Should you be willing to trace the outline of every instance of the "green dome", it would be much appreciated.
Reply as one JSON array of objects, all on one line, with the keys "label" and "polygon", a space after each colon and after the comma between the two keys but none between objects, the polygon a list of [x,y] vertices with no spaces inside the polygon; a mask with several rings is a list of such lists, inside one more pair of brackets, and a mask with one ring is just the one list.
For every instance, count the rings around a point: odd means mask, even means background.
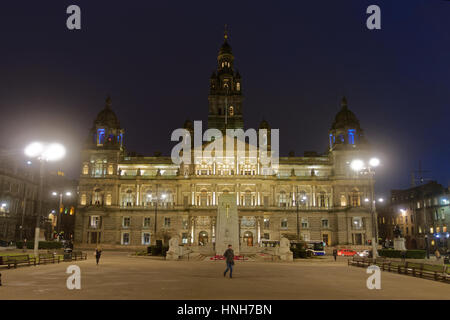
[{"label": "green dome", "polygon": [[332,125],[332,129],[342,129],[347,128],[360,129],[360,125],[359,121],[356,116],[352,111],[348,109],[347,102],[345,96],[342,100],[341,105],[342,107],[335,117],[334,121]]},{"label": "green dome", "polygon": [[118,119],[113,110],[112,112],[111,105],[112,105],[110,96],[106,100],[105,108],[98,114],[94,122],[94,125],[98,126],[102,126],[110,128],[120,129],[120,124]]}]

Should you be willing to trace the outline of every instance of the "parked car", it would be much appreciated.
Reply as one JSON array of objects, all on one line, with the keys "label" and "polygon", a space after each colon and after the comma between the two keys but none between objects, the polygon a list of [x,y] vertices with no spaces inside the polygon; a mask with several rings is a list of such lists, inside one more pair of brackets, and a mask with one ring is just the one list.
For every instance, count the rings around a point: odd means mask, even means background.
[{"label": "parked car", "polygon": [[365,250],[361,251],[357,253],[359,255],[357,256],[364,257],[369,257],[370,255],[370,251],[368,250]]},{"label": "parked car", "polygon": [[349,249],[340,249],[337,254],[339,255],[337,256],[353,256],[357,254],[357,252],[353,250]]}]

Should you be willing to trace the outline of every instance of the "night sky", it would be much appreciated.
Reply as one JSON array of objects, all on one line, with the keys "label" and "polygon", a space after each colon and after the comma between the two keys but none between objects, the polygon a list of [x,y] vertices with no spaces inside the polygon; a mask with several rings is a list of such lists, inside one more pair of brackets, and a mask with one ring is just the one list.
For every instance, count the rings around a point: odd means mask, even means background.
[{"label": "night sky", "polygon": [[[235,65],[243,77],[245,127],[257,127],[263,117],[275,128],[280,128],[281,155],[286,155],[292,149],[298,156],[309,150],[324,152],[327,147],[329,130],[343,95],[347,96],[349,107],[359,119],[367,137],[383,162],[377,173],[377,192],[386,196],[390,189],[409,187],[411,170],[417,170],[419,162],[429,171],[426,175],[447,186],[450,180],[449,163],[450,153],[449,134],[450,112],[450,1],[437,0],[407,1],[334,1],[49,1],[42,1],[10,1],[2,3],[0,10],[0,111],[1,146],[16,149],[19,154],[27,142],[35,140],[54,140],[64,143],[68,149],[67,158],[56,165],[73,177],[79,174],[80,150],[96,115],[103,108],[106,95],[111,95],[113,107],[125,131],[125,143],[128,150],[150,155],[158,150],[168,155],[174,143],[169,140],[172,130],[182,126],[185,119],[207,121],[209,78],[216,65],[217,52],[223,41],[224,24],[228,24],[230,41],[235,57]],[[66,28],[66,8],[71,4],[80,5],[82,13],[82,30],[72,32]],[[382,30],[371,31],[366,28],[366,9],[371,3],[381,6]]]}]

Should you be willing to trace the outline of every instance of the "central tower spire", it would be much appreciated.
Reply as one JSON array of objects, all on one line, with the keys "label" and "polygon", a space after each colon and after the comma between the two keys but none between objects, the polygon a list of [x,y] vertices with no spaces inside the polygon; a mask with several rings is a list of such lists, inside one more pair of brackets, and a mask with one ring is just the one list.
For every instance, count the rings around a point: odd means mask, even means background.
[{"label": "central tower spire", "polygon": [[227,25],[225,25],[224,36],[224,41],[219,51],[217,59],[217,70],[214,71],[210,79],[210,93],[208,98],[209,102],[208,128],[216,128],[223,131],[228,128],[233,129],[243,128],[242,105],[242,85],[240,73],[234,70],[234,56],[231,47],[228,42],[229,38]]}]

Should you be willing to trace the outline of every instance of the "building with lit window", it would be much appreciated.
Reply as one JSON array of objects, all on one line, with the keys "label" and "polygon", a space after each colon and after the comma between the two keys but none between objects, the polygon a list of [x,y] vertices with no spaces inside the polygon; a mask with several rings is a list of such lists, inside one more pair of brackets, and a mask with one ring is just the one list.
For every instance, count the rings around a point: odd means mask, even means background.
[{"label": "building with lit window", "polygon": [[398,225],[406,241],[406,247],[409,249],[425,249],[425,241],[428,241],[428,246],[433,253],[438,246],[443,251],[448,250],[450,241],[449,237],[450,213],[450,193],[448,188],[446,188],[434,181],[425,184],[407,189],[391,191],[391,203],[383,210],[379,210],[378,215],[379,234],[382,239],[393,239],[393,228]]},{"label": "building with lit window", "polygon": [[[22,155],[18,155],[16,149],[15,151],[5,149],[0,151],[0,244],[24,240],[33,241],[34,237],[39,196],[38,192],[39,186],[39,164],[31,161],[27,161]],[[53,235],[52,233],[56,226],[58,214],[58,210],[61,210],[60,221],[60,230],[65,232],[69,238],[73,231],[74,225],[74,215],[76,207],[76,187],[78,182],[73,180],[67,179],[61,171],[57,172],[46,171],[44,174],[44,183],[43,202],[41,216],[41,227],[45,232],[45,237],[50,240]],[[59,209],[59,197],[51,194],[61,190],[70,191],[74,194],[69,198],[65,198],[63,202],[63,207]]]},{"label": "building with lit window", "polygon": [[[82,152],[81,173],[79,183],[79,200],[74,241],[85,246],[122,247],[136,248],[155,243],[156,238],[167,240],[174,235],[178,235],[184,244],[208,251],[213,249],[215,240],[218,199],[224,194],[235,194],[238,208],[241,253],[263,245],[266,240],[279,240],[284,236],[290,239],[298,239],[323,241],[330,245],[367,245],[372,236],[371,192],[373,183],[369,176],[357,173],[350,169],[350,162],[355,159],[369,160],[372,154],[356,116],[348,107],[346,99],[342,99],[341,110],[337,113],[328,133],[323,133],[324,143],[329,145],[325,154],[307,152],[302,156],[279,157],[279,163],[270,174],[262,170],[259,162],[252,163],[240,162],[236,159],[198,158],[191,165],[174,164],[169,156],[140,156],[126,152],[124,136],[125,132],[112,108],[112,101],[108,98],[105,106],[94,121],[88,140]],[[220,130],[244,128],[242,76],[234,69],[234,56],[226,36],[217,58],[217,69],[210,77],[208,128],[216,128]],[[266,129],[270,140],[270,124],[262,120],[258,129]],[[185,129],[192,133],[193,123],[187,119],[184,125]]]}]

